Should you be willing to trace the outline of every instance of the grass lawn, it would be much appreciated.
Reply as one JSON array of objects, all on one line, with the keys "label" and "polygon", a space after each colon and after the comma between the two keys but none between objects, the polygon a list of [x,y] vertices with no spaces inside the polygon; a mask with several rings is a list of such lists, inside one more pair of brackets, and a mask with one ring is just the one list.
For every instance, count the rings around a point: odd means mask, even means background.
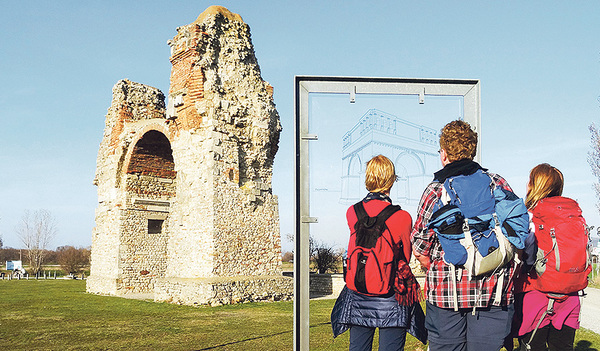
[{"label": "grass lawn", "polygon": [[[292,302],[256,303],[216,307],[194,307],[85,294],[85,282],[80,280],[0,280],[0,350],[7,350],[293,350],[293,306]],[[310,305],[311,313],[310,330],[311,350],[348,350],[348,332],[333,340],[329,320],[329,315],[335,300],[313,300]],[[582,329],[577,335],[577,350],[595,350],[600,348],[600,336]],[[409,336],[406,350],[426,350],[425,346]]]}]

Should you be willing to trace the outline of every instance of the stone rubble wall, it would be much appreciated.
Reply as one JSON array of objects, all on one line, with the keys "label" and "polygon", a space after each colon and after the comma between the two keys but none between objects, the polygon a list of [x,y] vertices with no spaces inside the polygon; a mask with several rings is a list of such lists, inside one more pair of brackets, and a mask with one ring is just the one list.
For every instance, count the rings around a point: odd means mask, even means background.
[{"label": "stone rubble wall", "polygon": [[[179,272],[168,271],[168,277],[205,278],[221,276],[281,274],[280,247],[277,198],[271,192],[272,162],[276,151],[281,128],[269,85],[262,80],[250,38],[249,27],[236,15],[223,8],[211,6],[190,25],[178,27],[177,34],[169,43],[172,49],[171,61],[173,65],[169,98],[170,112],[177,135],[174,139],[174,146],[182,137],[189,146],[189,139],[196,139],[197,155],[201,155],[204,169],[189,167],[188,161],[196,161],[174,152],[175,158],[179,160],[176,169],[182,179],[176,200],[178,207],[185,214],[176,214],[178,223],[187,222],[193,230],[173,234],[180,237],[170,241],[171,267],[178,267]],[[189,250],[179,244],[191,240],[199,242],[204,250],[200,260],[189,262]],[[196,218],[189,218],[190,209],[203,209]],[[188,188],[192,194],[202,194],[200,198],[188,198]]]},{"label": "stone rubble wall", "polygon": [[204,305],[217,306],[229,304],[252,302],[266,302],[291,300],[293,296],[293,279],[288,277],[258,276],[251,277],[237,276],[239,277],[204,279],[184,279],[158,280],[155,285],[154,300],[158,302],[166,302],[184,305]]},{"label": "stone rubble wall", "polygon": [[211,149],[213,142],[208,131],[202,129],[193,131],[181,131],[172,143],[177,175],[177,193],[173,200],[169,230],[167,269],[166,276],[176,278],[198,278],[209,277],[213,275],[214,258],[214,239],[213,234],[214,212],[214,191],[212,183],[214,161]]},{"label": "stone rubble wall", "polygon": [[[167,265],[167,248],[169,219],[168,214],[169,208],[168,204],[171,197],[175,194],[176,184],[173,179],[137,174],[127,174],[125,190],[127,209],[123,211],[122,234],[120,242],[121,247],[120,256],[120,289],[123,289],[122,293],[147,293],[153,291],[155,279],[164,277]],[[162,233],[148,234],[148,219],[164,221]]]},{"label": "stone rubble wall", "polygon": [[310,279],[310,294],[311,298],[316,297],[325,297],[336,298],[344,287],[345,285],[343,274],[338,273],[334,274],[310,274],[309,281]]}]

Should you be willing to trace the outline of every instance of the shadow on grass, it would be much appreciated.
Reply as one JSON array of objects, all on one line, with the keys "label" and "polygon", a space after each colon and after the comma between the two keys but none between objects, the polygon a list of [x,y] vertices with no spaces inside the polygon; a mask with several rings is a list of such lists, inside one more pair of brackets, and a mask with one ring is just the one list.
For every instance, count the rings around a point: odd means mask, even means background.
[{"label": "shadow on grass", "polygon": [[582,340],[577,342],[574,348],[574,351],[598,351],[598,349],[589,347],[593,344],[588,341],[584,340]]},{"label": "shadow on grass", "polygon": [[[293,333],[293,330],[286,331],[265,335],[249,338],[242,340],[230,342],[222,344],[195,350],[196,351],[201,351],[217,349],[222,347],[229,346],[255,340],[276,336],[285,334],[289,334]],[[324,322],[318,324],[310,325],[310,328],[331,324],[331,322]],[[596,350],[594,349],[580,349],[582,350]]]}]

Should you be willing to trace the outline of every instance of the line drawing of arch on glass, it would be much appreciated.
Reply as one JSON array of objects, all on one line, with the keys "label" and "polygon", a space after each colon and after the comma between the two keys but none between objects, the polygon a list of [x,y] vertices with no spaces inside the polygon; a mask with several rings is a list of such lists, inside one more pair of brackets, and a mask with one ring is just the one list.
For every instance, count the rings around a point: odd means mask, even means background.
[{"label": "line drawing of arch on glass", "polygon": [[391,189],[390,196],[394,204],[398,204],[415,218],[417,206],[424,189],[433,178],[433,174],[442,167],[439,157],[439,134],[442,127],[448,122],[455,119],[463,119],[463,98],[459,96],[428,96],[424,104],[419,103],[418,97],[405,94],[355,94],[355,103],[349,103],[346,96],[339,94],[326,94],[317,93],[309,95],[309,113],[308,120],[310,134],[318,137],[310,145],[308,152],[309,168],[309,191],[310,215],[319,218],[318,223],[311,227],[312,236],[337,248],[347,245],[348,230],[345,218],[346,209],[366,196],[365,179],[366,163],[373,157],[380,154],[386,156],[394,163],[399,180]]},{"label": "line drawing of arch on glass", "polygon": [[377,109],[368,109],[351,129],[345,133],[342,139],[342,168],[346,170],[341,179],[341,192],[340,203],[348,205],[359,201],[364,195],[364,168],[360,160],[366,162],[375,155],[382,154],[391,159],[395,166],[399,179],[392,189],[391,197],[394,202],[403,205],[416,206],[418,202],[418,197],[426,185],[428,179],[425,164],[437,164],[437,154],[439,133],[435,129],[414,123]]}]

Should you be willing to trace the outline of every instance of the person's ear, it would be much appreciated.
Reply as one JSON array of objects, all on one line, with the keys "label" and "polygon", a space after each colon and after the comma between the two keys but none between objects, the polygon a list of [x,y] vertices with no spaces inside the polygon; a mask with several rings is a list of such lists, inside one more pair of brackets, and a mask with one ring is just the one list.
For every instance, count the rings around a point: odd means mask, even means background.
[{"label": "person's ear", "polygon": [[445,166],[450,163],[451,163],[445,150],[444,149],[440,149],[440,158],[443,166]]}]

